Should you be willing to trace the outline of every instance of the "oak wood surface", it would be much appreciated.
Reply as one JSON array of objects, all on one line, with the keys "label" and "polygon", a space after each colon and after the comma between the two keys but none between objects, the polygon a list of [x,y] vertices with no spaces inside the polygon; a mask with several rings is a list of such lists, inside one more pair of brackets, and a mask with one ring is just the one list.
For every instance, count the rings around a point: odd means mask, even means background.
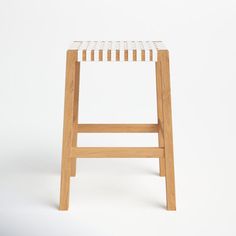
[{"label": "oak wood surface", "polygon": [[[159,147],[164,147],[163,127],[163,105],[162,92],[161,69],[161,65],[160,61],[159,61],[155,63],[156,75],[156,84],[157,102],[157,108],[159,129],[158,136]],[[165,161],[162,157],[162,159],[159,159],[159,164],[160,176],[165,176]]]},{"label": "oak wood surface", "polygon": [[69,206],[69,192],[70,186],[71,164],[71,149],[73,142],[73,119],[74,101],[75,83],[76,73],[77,51],[73,50],[67,50],[66,75],[65,94],[64,113],[64,117],[63,140],[62,154],[61,175],[61,182],[60,199],[60,203],[59,210],[67,210]]},{"label": "oak wood surface", "polygon": [[[73,120],[73,124],[77,124],[78,122],[78,118],[79,100],[79,92],[80,74],[80,62],[76,62],[75,75],[75,82],[74,97]],[[71,176],[76,176],[76,159],[72,159],[74,160],[71,160]],[[75,147],[77,146],[77,131],[73,126],[73,137],[72,146]]]},{"label": "oak wood surface", "polygon": [[75,148],[72,148],[72,157],[88,158],[91,157],[95,158],[96,156],[97,158],[110,157],[108,158],[116,157],[120,158],[125,157],[131,157],[135,158],[142,157],[153,157],[157,158],[158,157],[162,157],[163,153],[164,150],[162,148],[152,147],[79,147]]},{"label": "oak wood surface", "polygon": [[165,156],[164,160],[165,158],[166,190],[167,206],[167,210],[176,210],[175,186],[174,165],[173,141],[172,132],[172,122],[171,99],[170,82],[169,59],[169,54],[167,50],[163,50],[159,52],[159,60],[161,64],[161,70],[162,92],[162,100],[163,116],[164,136]]},{"label": "oak wood surface", "polygon": [[78,124],[74,126],[78,133],[155,133],[159,132],[159,125],[157,124]]}]

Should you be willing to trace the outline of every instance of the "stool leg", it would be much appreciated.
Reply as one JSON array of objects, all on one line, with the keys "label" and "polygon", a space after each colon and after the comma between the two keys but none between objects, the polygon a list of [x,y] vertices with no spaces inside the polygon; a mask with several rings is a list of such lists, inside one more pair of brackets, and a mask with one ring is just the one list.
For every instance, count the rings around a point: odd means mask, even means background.
[{"label": "stool leg", "polygon": [[[157,104],[158,122],[159,126],[160,124],[160,129],[158,134],[159,146],[160,147],[164,147],[164,143],[163,128],[163,116],[162,97],[162,90],[161,71],[161,65],[159,61],[155,63],[156,68],[156,86],[157,100]],[[164,156],[163,158],[159,158],[159,162],[160,176],[165,176],[165,163]]]},{"label": "stool leg", "polygon": [[168,210],[176,210],[175,187],[174,166],[173,147],[172,126],[171,101],[170,82],[169,61],[169,57],[167,49],[162,51],[159,51],[158,58],[160,62],[161,75],[162,89],[162,101],[163,115],[164,123],[163,121],[164,131],[164,140],[165,156],[164,160],[165,160],[166,186],[167,211]]},{"label": "stool leg", "polygon": [[[74,100],[74,107],[73,120],[73,124],[78,124],[78,115],[79,97],[79,92],[80,74],[80,62],[76,62],[75,82]],[[71,176],[76,176],[76,158],[73,158],[71,161]],[[77,146],[77,132],[78,131],[74,130],[73,135],[73,139],[72,146],[75,147]]]},{"label": "stool leg", "polygon": [[62,155],[61,178],[60,202],[59,210],[67,210],[69,205],[69,192],[70,186],[71,164],[71,150],[73,142],[73,135],[74,133],[73,128],[74,100],[76,73],[77,51],[70,50],[67,51],[66,74],[65,94],[64,113],[64,121],[63,140]]}]

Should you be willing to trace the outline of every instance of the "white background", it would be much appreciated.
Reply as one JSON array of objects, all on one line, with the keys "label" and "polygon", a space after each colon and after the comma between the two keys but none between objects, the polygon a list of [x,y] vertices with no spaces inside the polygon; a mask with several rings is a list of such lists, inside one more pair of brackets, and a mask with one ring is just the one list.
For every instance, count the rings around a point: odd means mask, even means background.
[{"label": "white background", "polygon": [[[0,236],[29,235],[79,235],[83,236],[168,235],[235,235],[236,194],[235,185],[236,174],[235,170],[236,160],[235,144],[236,136],[235,88],[236,36],[236,0],[207,0],[203,1],[179,0],[114,1],[104,0],[97,1],[67,0],[30,1],[0,0],[0,200]],[[58,211],[60,177],[60,166],[64,97],[65,52],[72,40],[163,40],[170,50],[175,158],[177,205],[177,212],[169,212],[165,210],[165,188],[164,179],[158,176],[158,159],[84,159],[78,161],[77,177],[72,179],[71,184],[70,211],[66,212]],[[155,122],[156,116],[154,64],[101,64],[91,63],[82,65],[81,71],[80,122],[122,122],[130,123]],[[155,146],[157,141],[155,135],[80,135],[79,144],[86,146],[98,145],[127,146]]]}]

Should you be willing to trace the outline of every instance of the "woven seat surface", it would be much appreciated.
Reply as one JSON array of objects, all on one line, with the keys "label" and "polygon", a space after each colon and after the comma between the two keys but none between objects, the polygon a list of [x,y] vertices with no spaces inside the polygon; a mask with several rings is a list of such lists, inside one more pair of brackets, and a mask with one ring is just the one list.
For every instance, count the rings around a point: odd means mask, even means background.
[{"label": "woven seat surface", "polygon": [[157,61],[158,57],[158,51],[167,50],[164,45],[161,41],[74,41],[69,49],[70,50],[78,50],[78,61]]}]

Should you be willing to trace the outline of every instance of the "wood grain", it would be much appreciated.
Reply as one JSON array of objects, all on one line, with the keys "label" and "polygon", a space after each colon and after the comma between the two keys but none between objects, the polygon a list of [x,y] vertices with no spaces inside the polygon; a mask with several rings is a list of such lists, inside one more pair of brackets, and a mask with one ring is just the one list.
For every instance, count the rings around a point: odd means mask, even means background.
[{"label": "wood grain", "polygon": [[78,51],[74,50],[67,50],[66,75],[65,96],[64,113],[64,117],[63,140],[62,157],[61,176],[61,180],[60,201],[60,205],[59,210],[67,210],[69,206],[69,192],[70,186],[71,164],[71,149],[73,141],[73,119],[74,99],[76,71],[76,66]]},{"label": "wood grain", "polygon": [[161,50],[157,53],[159,53],[159,60],[161,64],[161,71],[162,87],[163,111],[163,115],[164,123],[163,121],[164,130],[164,134],[165,156],[165,164],[166,184],[166,190],[167,206],[167,210],[176,210],[175,188],[174,165],[173,141],[172,132],[172,123],[171,100],[170,82],[169,61],[169,55],[167,50]]},{"label": "wood grain", "polygon": [[79,133],[155,133],[159,132],[159,125],[157,124],[77,124],[75,128]]},{"label": "wood grain", "polygon": [[[79,92],[80,74],[80,62],[76,62],[75,81],[74,96],[74,100],[73,107],[74,105],[73,112],[73,124],[77,124],[78,122],[78,118],[79,100]],[[76,159],[72,159],[74,160],[71,160],[71,176],[76,176]],[[77,146],[77,130],[76,130],[73,125],[73,137],[72,146],[75,147]]]},{"label": "wood grain", "polygon": [[[159,147],[163,147],[164,149],[164,145],[163,128],[163,107],[162,90],[161,71],[161,65],[160,61],[159,61],[155,63],[156,69],[156,84],[157,102],[157,110],[159,129],[158,137],[159,143]],[[160,159],[159,158],[159,162],[160,176],[165,176],[165,162],[164,158]]]},{"label": "wood grain", "polygon": [[74,158],[79,156],[79,158],[118,158],[127,157],[131,158],[131,157],[135,158],[142,157],[142,158],[146,157],[151,158],[151,157],[155,158],[164,156],[163,155],[163,151],[165,151],[161,148],[153,147],[79,147],[75,148],[72,148],[72,157]]}]

